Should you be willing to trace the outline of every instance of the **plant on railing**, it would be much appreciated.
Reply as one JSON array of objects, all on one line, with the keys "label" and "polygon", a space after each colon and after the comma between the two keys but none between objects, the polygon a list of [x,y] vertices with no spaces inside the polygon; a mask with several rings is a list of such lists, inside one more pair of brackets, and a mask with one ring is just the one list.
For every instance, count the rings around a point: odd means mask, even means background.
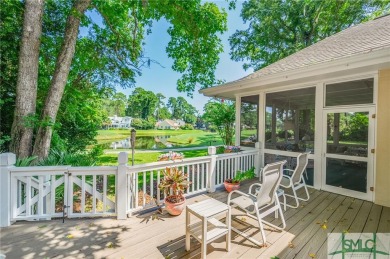
[{"label": "plant on railing", "polygon": [[254,178],[255,176],[255,167],[253,167],[248,170],[243,172],[241,171],[237,171],[234,178],[230,178],[225,180],[224,183],[225,188],[229,193],[230,191],[239,189],[240,185],[241,182],[245,180]]},{"label": "plant on railing", "polygon": [[216,148],[216,152],[217,154],[232,153],[236,153],[241,151],[241,150],[240,146],[229,146],[223,145],[225,146],[217,146]]},{"label": "plant on railing", "polygon": [[224,152],[225,153],[235,153],[241,151],[240,146],[223,146],[225,147]]},{"label": "plant on railing", "polygon": [[184,209],[185,203],[185,198],[183,195],[184,191],[190,186],[191,182],[187,180],[189,177],[176,167],[172,168],[167,167],[163,172],[163,177],[158,187],[162,191],[168,196],[165,199],[165,203],[167,211],[172,215],[177,215],[181,214],[182,210]]},{"label": "plant on railing", "polygon": [[184,154],[179,152],[174,152],[170,151],[169,153],[162,154],[158,157],[158,161],[163,161],[176,160],[180,160],[184,159]]}]

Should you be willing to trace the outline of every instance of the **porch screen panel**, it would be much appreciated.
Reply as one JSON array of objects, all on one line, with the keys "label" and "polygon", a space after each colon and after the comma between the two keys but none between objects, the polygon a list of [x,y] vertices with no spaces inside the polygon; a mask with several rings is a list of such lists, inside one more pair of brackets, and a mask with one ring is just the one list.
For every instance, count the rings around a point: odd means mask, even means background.
[{"label": "porch screen panel", "polygon": [[258,128],[259,102],[259,95],[253,95],[251,96],[246,96],[241,98],[241,103],[240,126],[240,145],[243,146],[254,147],[256,142],[259,140],[257,136],[258,132]]},{"label": "porch screen panel", "polygon": [[328,106],[351,105],[360,104],[372,104],[374,101],[373,95],[374,83],[373,77],[368,79],[366,79],[330,84],[326,84],[325,97],[325,105]]},{"label": "porch screen panel", "polygon": [[282,150],[296,152],[309,152],[314,153],[315,119],[315,87],[293,90],[271,93],[266,94],[266,111],[265,118],[266,122],[265,129],[265,149]]}]

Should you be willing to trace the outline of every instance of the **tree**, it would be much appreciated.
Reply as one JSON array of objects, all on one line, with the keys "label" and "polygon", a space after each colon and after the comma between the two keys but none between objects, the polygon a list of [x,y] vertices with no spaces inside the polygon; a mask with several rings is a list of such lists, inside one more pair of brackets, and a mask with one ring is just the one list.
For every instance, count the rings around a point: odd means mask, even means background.
[{"label": "tree", "polygon": [[144,90],[143,88],[137,86],[129,97],[128,102],[128,107],[126,113],[127,115],[132,117],[135,118],[139,118],[146,119],[151,115],[153,115],[158,103],[158,99],[155,94],[151,91]]},{"label": "tree", "polygon": [[233,138],[235,130],[234,126],[235,120],[235,103],[233,102],[226,101],[212,100],[207,103],[204,107],[204,112],[203,117],[205,121],[210,123],[216,127],[218,133],[221,137],[224,144],[227,145],[233,145]]},{"label": "tree", "polygon": [[161,120],[170,119],[172,116],[169,110],[165,105],[164,107],[162,107],[157,111],[158,115],[158,119]]},{"label": "tree", "polygon": [[56,61],[55,70],[50,85],[49,91],[46,97],[45,104],[41,115],[41,119],[44,123],[40,124],[38,131],[36,135],[36,139],[34,144],[33,155],[43,158],[48,156],[50,148],[53,128],[53,124],[55,123],[58,111],[68,78],[71,64],[75,52],[76,42],[79,31],[79,27],[81,19],[91,2],[91,0],[76,0],[72,7],[72,11],[67,20],[64,37],[59,54]]},{"label": "tree", "polygon": [[21,1],[7,0],[1,1],[0,16],[0,54],[0,121],[0,152],[5,152],[9,146],[11,138],[11,128],[13,121],[15,102],[17,75],[18,77],[18,55],[20,47],[23,24],[23,6]]},{"label": "tree", "polygon": [[[221,42],[217,35],[226,30],[226,12],[220,11],[214,3],[203,3],[199,0],[193,1],[176,1],[172,0],[156,1],[120,1],[92,0],[59,1],[47,0],[43,17],[43,40],[41,46],[34,40],[29,40],[30,35],[23,34],[18,64],[30,64],[29,76],[23,66],[19,67],[20,82],[29,82],[27,85],[23,83],[23,87],[29,86],[28,96],[17,90],[17,103],[24,98],[24,103],[16,106],[14,113],[16,117],[12,133],[13,139],[10,149],[21,157],[31,155],[33,129],[31,123],[24,123],[32,120],[37,128],[33,153],[41,158],[46,157],[50,148],[52,133],[66,88],[74,85],[112,87],[120,84],[126,87],[134,85],[136,76],[140,74],[142,67],[149,65],[151,60],[143,56],[142,47],[145,34],[150,30],[153,20],[164,18],[172,25],[167,32],[172,37],[165,52],[174,60],[173,69],[181,73],[183,77],[178,80],[177,87],[180,91],[192,92],[196,86],[206,87],[217,82],[213,73],[218,62],[218,54],[222,51]],[[24,5],[25,17],[26,30],[33,28],[34,39],[39,39],[41,35],[38,27],[42,25],[43,0],[37,1],[27,0]],[[84,15],[87,10],[94,11],[100,15],[103,20],[102,24],[96,23]],[[24,46],[34,46],[28,53],[33,58],[26,62],[23,53]],[[90,31],[87,35],[79,35],[80,23]],[[36,81],[38,64],[40,86],[37,93]],[[35,107],[36,99],[41,99],[40,107]],[[35,115],[38,111],[41,115],[38,120]],[[73,58],[78,61],[72,63]],[[22,83],[18,89],[22,89]]]},{"label": "tree", "polygon": [[112,97],[107,100],[106,101],[105,108],[110,116],[116,115],[121,117],[125,116],[127,98],[125,94],[118,92],[120,93],[115,93]]},{"label": "tree", "polygon": [[186,123],[193,124],[196,122],[196,115],[197,111],[195,107],[188,103],[185,98],[181,97],[170,97],[168,100],[167,107],[171,110],[172,118],[175,119],[180,119],[185,121]]},{"label": "tree", "polygon": [[317,1],[311,0],[307,1],[299,0],[250,0],[244,2],[241,14],[244,22],[249,22],[249,29],[236,31],[229,39],[231,50],[230,54],[232,59],[236,61],[248,61],[243,65],[244,69],[252,68],[257,70],[279,60],[344,29],[376,16],[381,15],[388,11],[390,7],[390,0],[351,0],[341,1],[337,0]]},{"label": "tree", "polygon": [[[163,101],[166,97],[162,94],[161,93],[157,93],[156,96],[158,100],[157,105],[156,111],[155,113],[157,120],[163,119],[167,119],[166,118],[164,115],[165,118],[161,118],[161,113],[162,109],[164,106],[165,105]],[[163,114],[165,115],[167,114]]]},{"label": "tree", "polygon": [[33,128],[29,120],[35,117],[36,109],[36,105],[38,78],[38,69],[39,51],[42,28],[42,21],[44,5],[44,0],[26,0],[23,25],[23,33],[21,39],[21,44],[19,54],[18,77],[17,77],[15,109],[14,118],[12,126],[12,131],[10,149],[19,157],[28,157],[31,153],[31,145],[33,137]]}]

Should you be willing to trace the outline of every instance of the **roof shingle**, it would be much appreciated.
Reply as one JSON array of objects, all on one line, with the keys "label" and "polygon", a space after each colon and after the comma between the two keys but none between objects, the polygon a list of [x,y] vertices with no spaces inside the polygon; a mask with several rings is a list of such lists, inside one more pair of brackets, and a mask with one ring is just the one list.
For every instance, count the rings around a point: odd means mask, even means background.
[{"label": "roof shingle", "polygon": [[238,80],[237,81],[252,79],[305,67],[352,56],[354,55],[366,53],[388,47],[390,47],[390,14],[382,17],[351,27],[324,39],[283,59],[280,60],[249,75]]}]

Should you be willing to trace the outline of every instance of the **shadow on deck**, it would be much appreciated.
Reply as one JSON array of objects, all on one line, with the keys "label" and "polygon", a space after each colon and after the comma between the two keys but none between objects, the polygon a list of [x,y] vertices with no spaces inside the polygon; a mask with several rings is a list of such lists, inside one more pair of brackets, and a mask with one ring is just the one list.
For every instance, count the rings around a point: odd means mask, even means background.
[{"label": "shadow on deck", "polygon": [[[79,219],[67,219],[64,224],[59,220],[32,222],[18,222],[10,227],[1,229],[0,254],[4,254],[9,258],[160,258],[200,258],[200,244],[195,240],[191,238],[191,251],[185,251],[185,213],[176,217],[169,216],[165,213],[152,212],[146,214],[135,216],[125,220],[117,220],[113,218]],[[377,205],[369,202],[322,191],[310,189],[311,199],[307,202],[303,202],[298,209],[289,209],[284,213],[287,225],[284,231],[280,232],[267,228],[267,247],[259,247],[233,232],[231,251],[225,252],[225,238],[218,239],[208,245],[207,258],[268,258],[276,256],[280,258],[327,258],[327,234],[345,232],[354,233],[365,232],[369,233],[378,232],[386,233],[390,232],[390,208]],[[253,219],[244,216],[237,216],[232,225],[260,240],[260,234]],[[187,200],[188,205],[211,197],[223,202],[227,202],[227,193],[223,191],[195,196]],[[250,181],[242,186],[242,191],[247,191]],[[233,209],[233,214],[238,213]]]}]

